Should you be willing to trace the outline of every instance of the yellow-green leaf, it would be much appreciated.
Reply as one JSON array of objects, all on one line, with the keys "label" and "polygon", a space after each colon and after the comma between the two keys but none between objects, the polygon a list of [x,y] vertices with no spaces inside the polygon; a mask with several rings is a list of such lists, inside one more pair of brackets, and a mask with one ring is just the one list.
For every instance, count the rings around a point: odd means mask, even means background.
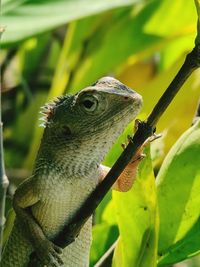
[{"label": "yellow-green leaf", "polygon": [[199,221],[200,213],[200,167],[200,119],[196,124],[184,133],[172,148],[168,154],[159,172],[157,179],[158,202],[160,214],[159,248],[158,250],[161,257],[159,261],[159,266],[166,266],[175,262],[182,260],[200,252],[200,243],[199,238],[200,232],[199,228],[200,220]]},{"label": "yellow-green leaf", "polygon": [[[113,261],[113,266],[119,266],[118,263],[120,261],[120,267],[128,267],[132,266],[137,267],[156,267],[157,249],[157,229],[158,223],[156,203],[155,181],[149,152],[147,158],[142,162],[138,172],[137,179],[132,189],[128,193],[113,192],[113,198],[115,206],[120,234],[120,239],[121,245],[117,248],[118,252],[115,253]],[[118,258],[120,254],[120,259]]]}]

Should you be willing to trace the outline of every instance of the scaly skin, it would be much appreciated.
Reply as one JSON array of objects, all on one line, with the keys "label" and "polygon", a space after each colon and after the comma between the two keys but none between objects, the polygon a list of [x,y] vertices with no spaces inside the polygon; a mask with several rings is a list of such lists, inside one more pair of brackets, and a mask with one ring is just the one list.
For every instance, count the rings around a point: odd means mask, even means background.
[{"label": "scaly skin", "polygon": [[[15,194],[13,204],[16,214],[16,220],[10,236],[3,253],[3,257],[0,267],[29,267],[29,256],[35,250],[39,259],[34,265],[35,267],[50,266],[56,267],[60,266],[71,267],[85,267],[89,266],[89,253],[91,242],[91,237],[92,217],[88,220],[82,229],[77,239],[63,250],[63,254],[59,255],[61,249],[55,246],[50,240],[58,233],[96,186],[99,181],[104,177],[105,169],[100,164],[113,143],[123,130],[128,123],[135,118],[140,109],[142,103],[141,96],[113,78],[106,77],[99,80],[94,85],[82,90],[77,94],[60,98],[52,104],[46,106],[45,117],[45,129],[33,172],[33,175],[19,186]],[[125,171],[115,186],[116,190],[127,191],[131,186],[130,177],[124,179]],[[128,173],[136,173],[131,171],[129,166]]]}]

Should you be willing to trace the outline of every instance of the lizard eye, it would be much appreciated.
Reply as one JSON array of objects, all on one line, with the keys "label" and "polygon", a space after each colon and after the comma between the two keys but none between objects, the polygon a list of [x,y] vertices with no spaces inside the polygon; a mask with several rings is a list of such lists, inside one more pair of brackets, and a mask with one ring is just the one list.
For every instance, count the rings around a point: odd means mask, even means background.
[{"label": "lizard eye", "polygon": [[98,105],[98,101],[95,97],[91,96],[87,96],[83,98],[81,102],[81,105],[84,110],[88,112],[92,112],[92,111],[96,110],[96,109]]}]

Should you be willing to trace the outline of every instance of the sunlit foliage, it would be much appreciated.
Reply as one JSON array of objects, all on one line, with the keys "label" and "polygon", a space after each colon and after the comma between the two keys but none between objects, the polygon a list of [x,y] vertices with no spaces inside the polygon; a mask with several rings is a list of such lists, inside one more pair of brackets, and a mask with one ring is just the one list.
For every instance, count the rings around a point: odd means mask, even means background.
[{"label": "sunlit foliage", "polygon": [[[186,55],[194,46],[197,16],[194,2],[183,0],[154,0],[150,1],[134,0],[75,0],[71,1],[31,0],[2,0],[2,23],[5,28],[1,43],[2,47],[0,55],[2,78],[5,161],[7,172],[11,182],[7,204],[7,214],[10,207],[10,199],[17,184],[30,175],[43,130],[39,125],[39,108],[54,97],[63,94],[76,92],[103,76],[109,75],[114,76],[140,93],[145,101],[139,118],[144,120],[180,67]],[[123,194],[115,192],[108,194],[96,212],[91,253],[91,265],[92,267],[114,242],[118,240],[113,259],[113,267],[145,267],[164,266],[184,260],[200,252],[199,230],[200,200],[199,194],[200,182],[200,122],[188,130],[192,123],[200,94],[200,73],[198,69],[187,81],[158,124],[157,131],[162,133],[162,138],[154,142],[151,147],[151,159],[149,148],[146,152],[147,156],[140,166],[136,183],[131,191]],[[127,133],[133,133],[133,122],[113,147],[105,160],[105,164],[112,166],[122,150],[119,144],[125,141]],[[5,231],[5,240],[13,221],[13,213],[10,214]],[[188,266],[195,267],[200,265],[191,262]]]}]

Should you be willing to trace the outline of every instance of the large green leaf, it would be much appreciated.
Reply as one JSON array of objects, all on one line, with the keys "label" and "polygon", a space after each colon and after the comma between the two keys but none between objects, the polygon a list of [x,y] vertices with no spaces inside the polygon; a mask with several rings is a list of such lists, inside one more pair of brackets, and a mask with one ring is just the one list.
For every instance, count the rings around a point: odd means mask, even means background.
[{"label": "large green leaf", "polygon": [[[190,28],[196,25],[196,15],[195,6],[193,1],[177,0],[172,2],[171,0],[161,0],[157,1],[157,9],[156,11],[150,20],[146,23],[145,27],[145,31],[149,33],[153,33],[156,34],[160,36],[167,36],[167,37],[181,34],[185,31],[186,32],[190,31]],[[178,19],[174,20],[176,19],[174,18],[180,18]]]},{"label": "large green leaf", "polygon": [[199,237],[200,233],[200,193],[200,167],[200,120],[196,124],[184,133],[172,148],[168,154],[159,172],[157,179],[158,202],[160,214],[159,250],[158,250],[161,257],[159,261],[159,266],[166,266],[192,256],[193,255],[200,252],[200,241]]},{"label": "large green leaf", "polygon": [[50,0],[12,0],[8,1],[4,0],[2,4],[2,16],[1,20],[3,25],[6,26],[6,30],[2,38],[2,44],[13,43],[25,39],[29,37],[55,28],[68,22],[91,15],[103,12],[107,10],[113,9],[118,7],[132,5],[139,0],[94,0],[56,0],[58,1]]},{"label": "large green leaf", "polygon": [[128,9],[120,13],[114,13],[112,17],[104,23],[102,25],[90,41],[89,39],[88,49],[86,52],[85,56],[79,64],[74,75],[69,88],[71,92],[74,92],[81,88],[83,88],[89,84],[94,82],[96,79],[113,71],[127,60],[129,56],[134,55],[138,58],[137,54],[145,54],[144,57],[152,53],[152,47],[160,44],[164,39],[151,33],[145,33],[144,29],[144,25],[151,17],[154,13],[157,7],[156,1],[151,2],[147,2],[138,12],[138,6],[134,9]]},{"label": "large green leaf", "polygon": [[113,196],[117,217],[120,234],[120,244],[118,244],[117,249],[114,255],[113,266],[128,267],[132,266],[137,267],[156,267],[157,251],[157,229],[158,223],[156,203],[155,180],[152,169],[151,160],[148,151],[148,156],[140,165],[137,178],[133,187],[128,193],[113,192]]},{"label": "large green leaf", "polygon": [[[162,132],[164,141],[164,154],[166,154],[172,146],[184,131],[190,127],[193,116],[194,116],[196,107],[198,102],[200,89],[200,70],[197,70],[185,83],[182,88],[161,118],[160,119],[157,126],[157,132]],[[156,103],[173,78],[176,73],[183,63],[185,56],[183,56],[170,68],[162,72],[153,79],[141,90],[137,90],[143,97],[144,104],[142,111],[146,114],[144,118],[151,112],[152,108]],[[193,97],[187,97],[190,93]]]},{"label": "large green leaf", "polygon": [[[161,66],[165,68],[169,66],[175,62],[185,51],[189,51],[193,48],[194,44],[194,40],[196,33],[196,15],[195,6],[193,1],[178,0],[174,1],[168,0],[163,0],[161,1],[157,1],[157,8],[153,15],[144,26],[145,32],[150,33],[167,38],[169,43],[162,53],[161,56]],[[176,17],[180,18],[175,21]]]}]

